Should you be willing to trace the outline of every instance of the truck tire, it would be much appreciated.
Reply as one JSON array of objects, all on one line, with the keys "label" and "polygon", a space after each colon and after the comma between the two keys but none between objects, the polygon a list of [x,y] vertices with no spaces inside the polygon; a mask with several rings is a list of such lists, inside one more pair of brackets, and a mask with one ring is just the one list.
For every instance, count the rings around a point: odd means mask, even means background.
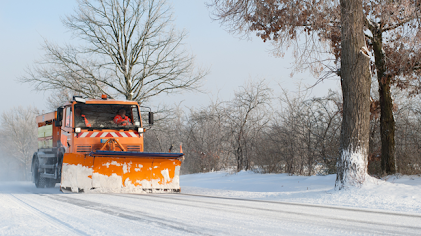
[{"label": "truck tire", "polygon": [[45,188],[49,180],[43,177],[41,177],[38,168],[39,170],[39,162],[38,157],[35,157],[33,172],[33,174],[35,185],[38,188]]}]

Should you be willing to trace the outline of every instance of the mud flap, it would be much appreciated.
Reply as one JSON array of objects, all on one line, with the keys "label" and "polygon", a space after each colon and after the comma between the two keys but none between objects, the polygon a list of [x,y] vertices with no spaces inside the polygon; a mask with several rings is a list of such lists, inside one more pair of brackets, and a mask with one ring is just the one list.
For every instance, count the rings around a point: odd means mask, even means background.
[{"label": "mud flap", "polygon": [[63,160],[61,189],[74,192],[94,192],[131,193],[158,192],[180,192],[180,187],[179,182],[180,166],[182,162],[183,154],[174,155],[174,153],[145,153],[113,152],[108,151],[88,154],[65,154]]}]

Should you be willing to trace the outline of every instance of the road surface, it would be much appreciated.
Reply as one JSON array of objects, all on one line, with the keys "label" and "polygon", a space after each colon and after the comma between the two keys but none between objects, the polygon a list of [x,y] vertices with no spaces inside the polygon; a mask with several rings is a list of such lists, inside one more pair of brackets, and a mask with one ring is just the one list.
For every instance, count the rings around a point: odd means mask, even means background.
[{"label": "road surface", "polygon": [[60,192],[58,186],[52,189],[38,189],[30,182],[12,182],[0,183],[0,235],[421,235],[421,215],[381,211],[290,203],[259,201],[180,194],[64,194]]}]

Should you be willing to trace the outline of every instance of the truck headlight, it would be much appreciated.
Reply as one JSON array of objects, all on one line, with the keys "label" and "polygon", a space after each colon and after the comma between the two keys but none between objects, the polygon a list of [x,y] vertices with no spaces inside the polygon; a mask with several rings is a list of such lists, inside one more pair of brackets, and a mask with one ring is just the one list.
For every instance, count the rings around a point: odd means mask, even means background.
[{"label": "truck headlight", "polygon": [[144,128],[138,128],[138,133],[143,133],[144,132]]},{"label": "truck headlight", "polygon": [[75,133],[80,133],[81,132],[81,128],[75,128]]}]

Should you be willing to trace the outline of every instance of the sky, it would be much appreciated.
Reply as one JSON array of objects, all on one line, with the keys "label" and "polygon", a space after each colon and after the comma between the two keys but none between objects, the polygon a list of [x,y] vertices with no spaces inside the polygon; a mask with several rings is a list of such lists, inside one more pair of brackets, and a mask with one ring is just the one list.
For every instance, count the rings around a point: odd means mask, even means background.
[{"label": "sky", "polygon": [[[253,35],[248,39],[243,39],[227,32],[220,23],[211,19],[210,10],[205,6],[206,1],[196,0],[167,0],[172,6],[175,19],[174,24],[178,30],[185,30],[189,33],[184,45],[188,51],[195,55],[195,62],[197,66],[209,69],[209,73],[203,82],[202,92],[184,92],[174,95],[163,94],[152,100],[148,106],[153,107],[164,104],[171,105],[180,104],[184,107],[201,107],[209,104],[212,99],[227,100],[233,97],[234,92],[247,81],[264,79],[274,91],[274,96],[278,96],[281,90],[279,86],[292,92],[296,91],[298,82],[309,85],[315,84],[316,80],[310,73],[295,74],[290,76],[294,60],[289,51],[283,58],[276,58],[270,54],[271,47],[270,43],[264,43],[258,38]],[[0,10],[0,27],[3,37],[0,38],[0,61],[1,97],[3,101],[0,105],[0,114],[17,106],[35,106],[40,110],[47,109],[46,100],[51,93],[35,91],[30,84],[22,84],[16,80],[26,74],[25,70],[33,66],[34,61],[41,59],[43,54],[42,45],[44,39],[62,45],[72,41],[72,34],[62,25],[61,20],[64,16],[72,14],[77,4],[76,0],[68,0],[64,1],[50,0],[37,1],[27,0],[14,1],[10,0],[2,0],[2,6]],[[324,96],[329,88],[336,90],[340,89],[338,80],[329,80],[318,85],[310,92],[317,96]]]}]

